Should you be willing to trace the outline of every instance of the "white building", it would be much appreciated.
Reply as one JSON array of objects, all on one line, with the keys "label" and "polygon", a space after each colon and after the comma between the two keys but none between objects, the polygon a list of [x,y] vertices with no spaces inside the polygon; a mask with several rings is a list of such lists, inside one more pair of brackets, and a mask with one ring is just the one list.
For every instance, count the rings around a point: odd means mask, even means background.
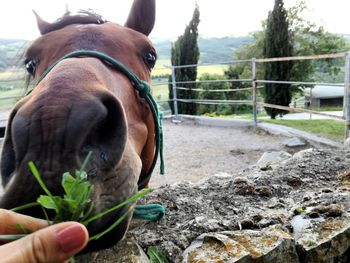
[{"label": "white building", "polygon": [[315,88],[306,88],[304,89],[305,101],[305,106],[309,106],[311,102],[312,109],[313,108],[319,108],[325,106],[343,106],[344,91],[344,87],[336,86],[321,86],[317,85],[313,87]]}]

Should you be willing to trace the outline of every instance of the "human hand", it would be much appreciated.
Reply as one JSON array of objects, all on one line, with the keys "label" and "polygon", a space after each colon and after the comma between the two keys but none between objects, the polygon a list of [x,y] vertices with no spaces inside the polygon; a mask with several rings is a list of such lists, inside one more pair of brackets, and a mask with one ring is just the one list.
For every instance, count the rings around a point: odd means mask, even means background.
[{"label": "human hand", "polygon": [[88,232],[84,225],[74,222],[66,222],[48,226],[47,221],[23,215],[3,209],[0,209],[0,234],[23,234],[23,228],[31,234],[18,240],[0,246],[0,258],[1,262],[29,263],[39,263],[43,262],[58,263],[63,262],[83,249],[86,245],[88,241]]}]

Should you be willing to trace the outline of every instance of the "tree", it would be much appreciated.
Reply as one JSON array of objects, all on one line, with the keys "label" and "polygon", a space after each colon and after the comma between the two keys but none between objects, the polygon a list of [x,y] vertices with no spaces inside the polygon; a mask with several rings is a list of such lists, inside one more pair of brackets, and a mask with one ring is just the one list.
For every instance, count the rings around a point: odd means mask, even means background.
[{"label": "tree", "polygon": [[[227,100],[227,92],[214,92],[209,90],[223,90],[231,88],[228,82],[214,82],[212,83],[199,83],[198,87],[204,90],[199,93],[199,99],[206,100]],[[209,113],[214,113],[217,115],[224,115],[229,114],[229,105],[223,104],[206,104],[202,103],[198,108],[198,115]],[[212,74],[206,73],[201,76],[199,80],[214,80],[223,79],[223,76],[219,74]]]},{"label": "tree", "polygon": [[[342,35],[334,34],[325,31],[325,30],[322,26],[318,26],[313,22],[306,20],[302,18],[302,13],[308,9],[304,0],[300,0],[292,7],[288,11],[288,15],[290,23],[290,29],[292,30],[294,38],[294,55],[297,56],[307,55],[326,54],[348,51],[350,47],[349,42],[346,41]],[[340,69],[343,65],[343,61],[336,59],[323,59],[321,60],[304,60],[294,61],[293,69],[291,77],[291,80],[300,81],[323,82],[342,82],[344,77],[339,74]],[[327,73],[324,75],[321,73]]]},{"label": "tree", "polygon": [[[184,34],[178,38],[172,46],[171,53],[171,62],[173,66],[186,65],[198,64],[200,54],[198,44],[198,27],[200,20],[200,14],[198,6],[196,5],[190,24],[186,26]],[[195,81],[197,78],[197,67],[186,67],[184,68],[177,68],[175,71],[176,81]],[[196,99],[198,96],[197,92],[193,90],[196,86],[194,82],[189,84],[181,84],[181,86],[189,90],[177,90],[177,99]],[[197,112],[197,105],[193,103],[178,102],[178,110],[179,114],[186,114],[195,115]],[[172,99],[173,97],[172,86],[170,83],[169,88],[169,98]],[[173,104],[170,100],[170,106],[173,114],[174,113]]]},{"label": "tree", "polygon": [[[272,12],[269,12],[263,46],[263,56],[267,58],[280,57],[288,57],[293,55],[293,50],[291,34],[289,30],[289,24],[287,14],[282,0],[276,0]],[[292,94],[290,90],[290,85],[271,83],[266,83],[264,87],[264,99],[265,103],[286,106],[290,104],[292,98]],[[265,64],[264,79],[267,80],[285,81],[290,79],[292,68],[292,61],[280,61],[278,62],[269,62]],[[282,115],[287,113],[287,111],[268,107],[265,107],[266,112],[273,120],[278,114]]]},{"label": "tree", "polygon": [[[349,41],[346,41],[343,36],[326,32],[323,27],[318,26],[314,23],[303,18],[302,13],[307,7],[304,0],[298,0],[294,6],[288,9],[289,28],[293,35],[293,55],[296,56],[333,53],[347,51],[350,49]],[[325,60],[294,60],[292,71],[289,80],[293,81],[313,82],[317,81],[332,82],[343,82],[343,74],[338,74],[343,65],[343,61],[339,59],[329,59]],[[240,59],[259,58],[263,57],[263,44],[265,40],[265,33],[267,25],[267,19],[261,22],[264,30],[252,33],[253,41],[245,45],[234,53],[234,58],[240,60]],[[234,71],[240,72],[239,78],[248,79],[252,76],[250,63],[243,63],[230,66],[227,72]],[[259,63],[257,66],[257,79],[264,79],[265,63]],[[292,95],[301,92],[295,86],[290,88]]]},{"label": "tree", "polygon": [[[241,91],[231,91],[226,93],[226,99],[229,100],[251,100],[252,96],[251,91],[247,90],[243,90]],[[241,78],[239,77],[243,75],[246,74],[240,70],[243,70],[244,68],[237,66],[240,64],[236,64],[236,65],[231,67],[226,71],[224,73],[227,79],[235,80]],[[229,109],[228,114],[234,114],[247,113],[247,112],[252,110],[252,106],[251,105],[243,104],[231,104],[233,105],[229,105]],[[229,83],[229,89],[241,89],[251,87],[251,83],[243,82],[237,82],[233,81]],[[250,78],[251,77],[247,77],[246,79]]]}]

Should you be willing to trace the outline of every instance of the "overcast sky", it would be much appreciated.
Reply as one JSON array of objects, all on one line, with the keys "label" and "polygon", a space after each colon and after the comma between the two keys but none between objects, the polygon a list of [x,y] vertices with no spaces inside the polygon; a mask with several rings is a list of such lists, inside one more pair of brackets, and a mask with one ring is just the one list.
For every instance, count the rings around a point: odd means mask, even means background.
[{"label": "overcast sky", "polygon": [[[110,21],[123,24],[127,16],[132,0],[36,0],[11,0],[2,2],[2,7],[0,13],[0,38],[12,38],[33,39],[40,35],[36,27],[36,22],[31,10],[34,9],[39,13],[41,17],[50,22],[55,20],[64,13],[66,3],[71,11],[90,8],[95,10]],[[215,37],[222,36],[235,36],[246,35],[253,31],[261,30],[261,21],[267,17],[268,11],[272,9],[275,0],[197,0],[201,12],[199,32],[202,36],[211,36]],[[174,38],[182,34],[192,15],[195,4],[195,0],[157,0],[157,19],[155,28],[151,35],[152,38]],[[308,6],[310,11],[304,14],[306,18],[315,22],[319,25],[323,25],[328,31],[335,33],[343,33],[350,34],[350,25],[349,21],[350,7],[350,0],[306,0]],[[285,6],[288,7],[295,4],[296,0],[285,0]]]}]

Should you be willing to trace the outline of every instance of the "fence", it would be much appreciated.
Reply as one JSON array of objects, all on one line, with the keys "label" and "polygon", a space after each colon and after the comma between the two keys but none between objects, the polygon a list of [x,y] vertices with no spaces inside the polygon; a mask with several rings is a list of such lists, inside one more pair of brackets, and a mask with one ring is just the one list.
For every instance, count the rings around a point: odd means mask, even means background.
[{"label": "fence", "polygon": [[[350,72],[350,52],[344,52],[342,53],[320,55],[300,56],[289,57],[271,58],[258,59],[254,58],[245,60],[237,60],[226,63],[219,63],[214,65],[227,65],[241,63],[251,63],[251,79],[235,79],[195,81],[176,81],[176,69],[182,68],[201,67],[211,65],[209,64],[201,64],[174,66],[164,66],[170,70],[171,70],[172,81],[154,84],[155,86],[162,85],[171,85],[172,89],[173,97],[168,100],[163,100],[158,102],[173,102],[174,117],[177,121],[180,115],[178,111],[178,102],[187,103],[210,104],[249,104],[253,106],[253,115],[254,123],[257,124],[258,120],[257,110],[258,106],[285,110],[291,112],[304,112],[312,114],[316,114],[334,118],[340,120],[345,121],[346,125],[345,134],[345,138],[349,138],[350,120],[350,82],[349,76]],[[316,85],[323,86],[335,86],[344,87],[343,112],[343,117],[339,116],[303,108],[282,106],[260,102],[257,99],[259,84],[264,84],[267,83],[272,83],[293,85],[312,86]],[[285,61],[300,60],[331,59],[344,59],[344,83],[338,83],[312,82],[293,81],[283,80],[279,81],[273,80],[265,80],[257,79],[257,64],[262,63],[269,63]],[[223,89],[217,90],[213,89],[208,91],[215,92],[223,92],[248,90],[252,92],[252,100],[220,100],[186,99],[179,99],[177,96],[177,90],[190,90],[198,92],[204,90],[200,89],[193,89],[181,87],[182,84],[201,83],[217,83],[220,82],[246,82],[251,83],[251,87],[242,89]]]},{"label": "fence", "polygon": [[[166,89],[170,83],[172,88],[173,96],[171,99],[161,100],[156,101],[159,103],[166,103],[170,102],[173,104],[174,112],[174,118],[178,120],[180,115],[178,111],[178,102],[187,103],[210,104],[243,104],[252,105],[252,109],[254,124],[258,123],[257,107],[267,107],[285,110],[292,112],[306,112],[312,114],[316,114],[336,118],[340,120],[345,121],[346,125],[345,137],[349,138],[350,120],[350,52],[345,52],[343,53],[291,57],[273,58],[237,60],[224,63],[218,63],[214,65],[226,65],[226,66],[239,63],[249,63],[251,68],[251,78],[247,79],[228,79],[208,80],[202,81],[198,80],[194,81],[176,81],[176,69],[182,68],[201,67],[210,66],[211,64],[172,66],[164,67],[168,70],[170,70],[172,78],[172,82],[164,82],[154,83],[153,86],[165,86]],[[264,103],[257,100],[258,89],[261,88],[260,84],[273,83],[293,85],[314,86],[312,85],[329,86],[339,86],[344,87],[344,92],[343,117],[315,111],[308,109],[298,107],[294,108],[283,106]],[[257,79],[257,65],[260,63],[270,63],[283,61],[300,60],[331,59],[335,59],[336,58],[344,59],[344,83],[338,83],[310,82],[293,81],[283,80],[284,81],[265,80]],[[213,89],[208,91],[213,92],[228,92],[251,91],[251,99],[247,100],[218,100],[196,99],[181,99],[177,97],[177,91],[180,90],[189,89],[184,87],[180,87],[184,84],[197,83],[222,83],[224,82],[233,82],[250,83],[252,87],[237,89]],[[0,97],[1,104],[4,105],[3,101],[18,99],[14,97]],[[199,92],[204,90],[198,89],[191,89],[192,91]]]}]

